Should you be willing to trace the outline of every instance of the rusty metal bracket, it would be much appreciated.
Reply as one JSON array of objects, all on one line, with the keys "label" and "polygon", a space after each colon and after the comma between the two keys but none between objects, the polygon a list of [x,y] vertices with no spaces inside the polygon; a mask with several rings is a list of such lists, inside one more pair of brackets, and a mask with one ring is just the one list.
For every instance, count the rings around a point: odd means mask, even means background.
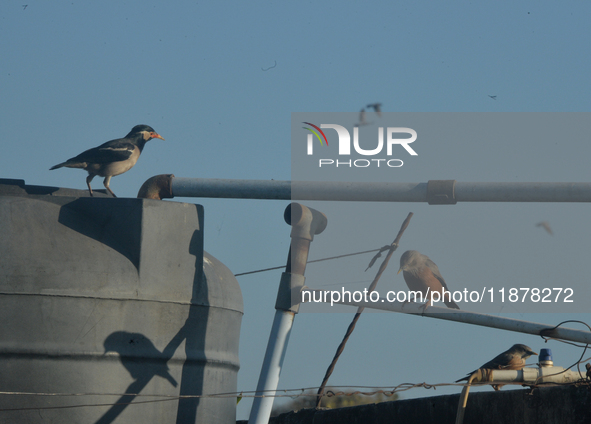
[{"label": "rusty metal bracket", "polygon": [[428,204],[433,205],[454,205],[457,203],[457,199],[455,197],[455,190],[456,180],[429,180],[427,184],[427,198]]}]

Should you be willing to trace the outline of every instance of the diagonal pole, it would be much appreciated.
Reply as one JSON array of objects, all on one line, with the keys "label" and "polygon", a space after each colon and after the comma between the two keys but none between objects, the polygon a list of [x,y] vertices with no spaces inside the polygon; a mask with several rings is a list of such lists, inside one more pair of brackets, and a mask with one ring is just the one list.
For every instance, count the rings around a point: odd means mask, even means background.
[{"label": "diagonal pole", "polygon": [[[323,396],[326,385],[346,344],[356,325],[356,324],[365,308],[366,307],[359,307],[342,341],[339,346],[331,363],[327,370],[317,393],[317,401],[316,408],[319,407]],[[374,291],[381,276],[387,267],[389,261],[394,251],[397,249],[400,238],[408,226],[413,215],[412,211],[404,221],[395,239],[390,246],[388,253],[381,265],[368,290],[369,294]]]}]

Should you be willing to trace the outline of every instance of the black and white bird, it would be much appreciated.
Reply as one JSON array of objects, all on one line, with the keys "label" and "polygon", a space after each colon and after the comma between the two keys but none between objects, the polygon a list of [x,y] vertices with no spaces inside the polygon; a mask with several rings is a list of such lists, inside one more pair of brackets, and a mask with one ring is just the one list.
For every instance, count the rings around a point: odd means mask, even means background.
[{"label": "black and white bird", "polygon": [[147,125],[136,125],[132,129],[124,138],[110,140],[99,146],[85,151],[80,154],[50,168],[51,170],[64,167],[85,169],[89,174],[86,181],[91,197],[93,194],[90,184],[95,176],[105,177],[103,183],[107,191],[114,197],[116,197],[109,185],[111,177],[119,175],[128,171],[135,165],[147,141],[153,138],[158,138],[164,140],[164,138],[155,132],[153,128]]}]

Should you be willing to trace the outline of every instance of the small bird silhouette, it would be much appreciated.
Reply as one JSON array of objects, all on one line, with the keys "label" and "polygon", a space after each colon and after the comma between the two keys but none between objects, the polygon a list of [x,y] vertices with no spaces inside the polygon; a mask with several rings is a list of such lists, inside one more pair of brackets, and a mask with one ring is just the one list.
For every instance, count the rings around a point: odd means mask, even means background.
[{"label": "small bird silhouette", "polygon": [[122,331],[117,331],[110,334],[104,341],[105,354],[109,352],[118,352],[121,363],[135,380],[142,378],[148,380],[157,375],[168,380],[175,388],[178,384],[169,372],[167,361],[171,358],[165,358],[149,339],[142,334]]},{"label": "small bird silhouette", "polygon": [[[526,364],[526,359],[533,355],[537,355],[537,353],[533,352],[531,348],[523,344],[515,344],[506,351],[500,354],[490,361],[482,365],[479,369],[508,370],[522,370]],[[467,381],[472,374],[478,370],[474,370],[465,377],[458,380],[455,382],[457,383],[461,381]],[[497,385],[492,385],[495,390],[499,390],[503,385],[495,384]]]},{"label": "small bird silhouette", "polygon": [[356,125],[355,123],[355,127],[366,126],[364,125],[368,125],[371,123],[366,121],[366,113],[365,108],[362,108],[359,114],[359,121]]},{"label": "small bird silhouette", "polygon": [[369,108],[373,108],[374,112],[379,116],[377,117],[381,117],[381,108],[382,104],[380,103],[372,103],[374,104],[369,104],[365,107]]},{"label": "small bird silhouette", "polygon": [[535,223],[536,227],[541,227],[545,229],[550,235],[553,235],[553,232],[548,222],[547,221],[543,221],[536,224]]},{"label": "small bird silhouette", "polygon": [[498,99],[497,98],[497,95],[489,95],[487,96],[494,100]]},{"label": "small bird silhouette", "polygon": [[460,309],[451,297],[448,287],[437,266],[430,258],[414,250],[410,250],[403,253],[400,259],[400,268],[398,273],[403,272],[403,276],[408,288],[412,291],[420,291],[425,297],[431,295],[426,305],[432,306],[433,301],[433,292],[437,292],[441,294],[445,304],[449,308]]},{"label": "small bird silhouette", "polygon": [[124,138],[111,140],[97,147],[85,151],[80,154],[50,168],[52,170],[63,167],[78,168],[86,170],[89,174],[86,181],[91,197],[93,194],[90,183],[96,175],[105,177],[103,184],[108,192],[114,197],[116,197],[109,185],[111,177],[119,175],[131,169],[136,163],[147,141],[153,138],[159,138],[163,140],[165,139],[154,131],[152,127],[145,125],[136,125],[132,129]]}]

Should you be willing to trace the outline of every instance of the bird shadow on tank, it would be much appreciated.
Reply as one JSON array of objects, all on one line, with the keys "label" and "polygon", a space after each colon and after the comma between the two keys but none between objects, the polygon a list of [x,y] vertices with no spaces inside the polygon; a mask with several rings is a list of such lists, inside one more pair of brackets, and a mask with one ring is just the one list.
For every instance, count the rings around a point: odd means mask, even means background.
[{"label": "bird shadow on tank", "polygon": [[195,256],[195,272],[193,283],[191,303],[185,323],[160,352],[151,340],[143,334],[118,331],[111,333],[104,341],[105,354],[109,352],[117,352],[121,363],[134,380],[127,388],[125,392],[95,424],[113,423],[155,376],[166,379],[172,386],[177,387],[177,382],[170,373],[167,362],[171,360],[184,340],[186,359],[182,365],[177,414],[176,423],[196,423],[197,409],[200,401],[200,397],[181,397],[185,396],[195,396],[203,394],[204,375],[206,362],[205,351],[205,339],[208,322],[208,310],[196,302],[208,297],[207,279],[203,271],[203,259],[202,238],[200,232],[195,230],[189,246],[189,253]]},{"label": "bird shadow on tank", "polygon": [[104,198],[100,199],[88,197],[82,197],[64,204],[60,209],[58,222],[63,225],[75,231],[99,242],[123,255],[139,270],[141,243],[141,229],[142,215],[141,200],[135,199],[124,199]]}]

